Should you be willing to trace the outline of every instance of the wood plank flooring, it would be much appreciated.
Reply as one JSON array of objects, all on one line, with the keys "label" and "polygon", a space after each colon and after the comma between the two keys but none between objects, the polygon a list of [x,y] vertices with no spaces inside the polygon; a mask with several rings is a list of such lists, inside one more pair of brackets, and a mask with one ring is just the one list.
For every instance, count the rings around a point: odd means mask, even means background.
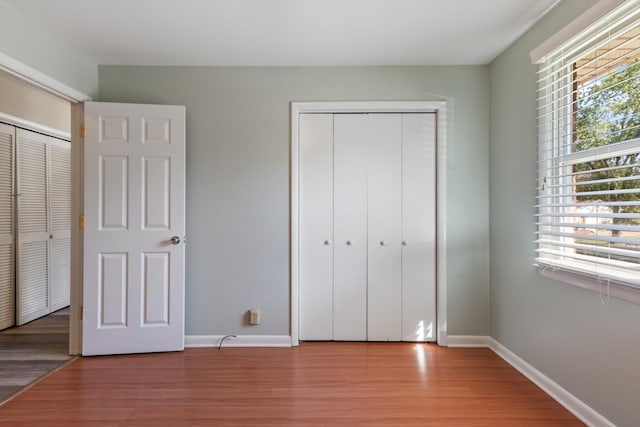
[{"label": "wood plank flooring", "polygon": [[69,326],[69,312],[68,308],[51,314],[22,326],[6,329],[0,332],[0,402],[9,398],[39,378],[56,369],[72,359],[68,352]]},{"label": "wood plank flooring", "polygon": [[575,417],[488,349],[441,348],[434,345],[402,343],[305,343],[296,348],[194,348],[175,353],[80,358],[0,407],[0,426],[178,426],[269,425],[330,426],[341,425],[430,426],[565,426],[582,425]]}]

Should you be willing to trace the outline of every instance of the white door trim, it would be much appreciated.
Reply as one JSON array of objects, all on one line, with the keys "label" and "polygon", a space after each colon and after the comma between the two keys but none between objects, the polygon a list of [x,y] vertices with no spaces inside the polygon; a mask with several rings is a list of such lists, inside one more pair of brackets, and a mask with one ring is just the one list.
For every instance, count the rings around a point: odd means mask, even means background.
[{"label": "white door trim", "polygon": [[49,76],[9,56],[0,51],[0,70],[1,70],[21,80],[48,92],[64,100],[74,103],[89,101],[92,99],[89,96]]},{"label": "white door trim", "polygon": [[71,105],[71,178],[72,182],[71,193],[71,281],[69,354],[74,355],[80,355],[82,350],[82,313],[83,296],[84,232],[81,218],[84,213],[84,148],[82,142],[84,138],[81,130],[84,122],[84,103],[76,103]]},{"label": "white door trim", "polygon": [[299,232],[299,115],[305,113],[366,113],[381,112],[408,113],[431,112],[437,114],[436,138],[437,150],[436,172],[437,178],[436,202],[437,206],[436,220],[437,224],[437,277],[436,281],[437,303],[437,343],[442,346],[447,346],[447,321],[446,228],[446,180],[447,102],[443,101],[414,101],[334,102],[291,102],[291,231],[291,344],[296,347],[299,343],[299,283],[298,279],[299,267],[298,241]]}]

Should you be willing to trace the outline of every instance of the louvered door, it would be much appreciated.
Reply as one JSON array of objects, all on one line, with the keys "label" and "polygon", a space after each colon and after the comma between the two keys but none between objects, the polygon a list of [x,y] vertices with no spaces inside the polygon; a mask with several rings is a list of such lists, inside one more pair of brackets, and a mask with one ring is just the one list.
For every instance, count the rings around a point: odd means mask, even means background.
[{"label": "louvered door", "polygon": [[34,132],[17,129],[17,153],[18,199],[17,222],[18,226],[17,287],[17,324],[20,325],[42,316],[50,313],[50,304],[48,280],[49,276],[49,243],[48,220],[47,173],[47,141],[48,137]]},{"label": "louvered door", "polygon": [[13,232],[14,226],[14,162],[15,128],[4,124],[0,124],[0,330],[15,325],[15,263],[14,236]]},{"label": "louvered door", "polygon": [[49,137],[49,212],[50,226],[49,230],[50,236],[50,299],[51,311],[58,310],[69,305],[70,301],[70,283],[71,241],[70,237],[71,217],[71,167],[70,142]]}]

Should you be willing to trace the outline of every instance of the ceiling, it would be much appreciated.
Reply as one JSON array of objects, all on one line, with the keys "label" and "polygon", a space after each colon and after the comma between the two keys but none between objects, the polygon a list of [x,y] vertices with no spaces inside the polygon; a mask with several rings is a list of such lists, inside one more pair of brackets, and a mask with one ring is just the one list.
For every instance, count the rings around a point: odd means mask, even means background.
[{"label": "ceiling", "polygon": [[271,66],[350,65],[432,65],[487,64],[534,24],[540,17],[561,0],[54,0],[2,0],[27,16],[98,64],[145,65]]}]

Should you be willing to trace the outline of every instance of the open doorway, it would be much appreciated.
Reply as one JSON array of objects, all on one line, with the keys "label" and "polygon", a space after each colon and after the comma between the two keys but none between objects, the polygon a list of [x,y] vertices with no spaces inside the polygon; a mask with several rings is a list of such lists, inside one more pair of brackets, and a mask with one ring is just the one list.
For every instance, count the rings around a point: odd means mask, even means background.
[{"label": "open doorway", "polygon": [[[3,379],[0,383],[0,401],[20,388],[69,360],[69,317],[71,266],[71,163],[70,148],[71,106],[70,102],[50,94],[6,73],[0,73],[0,121],[5,138],[2,142],[2,163],[0,177],[1,194],[0,208],[0,271],[0,359]],[[21,187],[17,186],[20,172]]]}]

